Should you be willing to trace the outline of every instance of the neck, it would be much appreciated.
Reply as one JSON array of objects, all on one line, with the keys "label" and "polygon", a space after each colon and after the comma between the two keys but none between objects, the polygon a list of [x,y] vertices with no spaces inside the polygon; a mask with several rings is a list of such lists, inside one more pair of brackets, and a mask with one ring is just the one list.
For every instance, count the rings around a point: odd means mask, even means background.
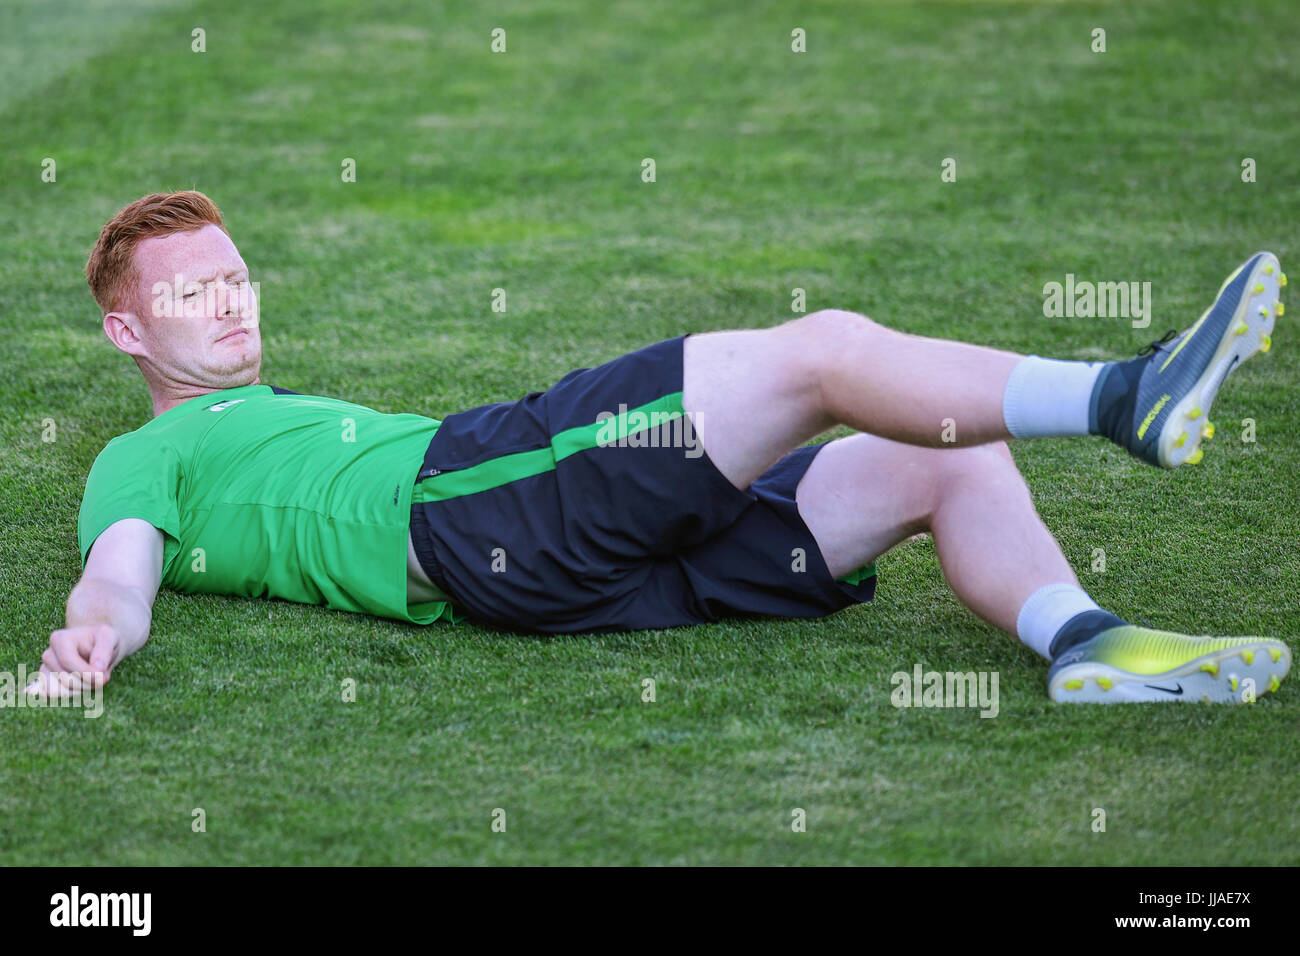
[{"label": "neck", "polygon": [[191,385],[149,384],[155,418],[191,399],[231,388],[260,384],[260,373],[252,381],[220,388],[207,388]]}]

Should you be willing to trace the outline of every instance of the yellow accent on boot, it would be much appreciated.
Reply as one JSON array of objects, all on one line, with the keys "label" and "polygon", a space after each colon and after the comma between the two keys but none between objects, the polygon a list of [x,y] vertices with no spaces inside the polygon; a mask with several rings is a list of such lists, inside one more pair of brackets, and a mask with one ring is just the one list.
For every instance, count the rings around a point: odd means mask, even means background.
[{"label": "yellow accent on boot", "polygon": [[1267,318],[1271,315],[1267,306],[1263,306],[1259,309],[1259,313],[1262,318]]},{"label": "yellow accent on boot", "polygon": [[1249,326],[1244,322],[1235,328],[1234,333],[1239,336],[1246,334],[1249,330]]},{"label": "yellow accent on boot", "polygon": [[1276,692],[1280,686],[1280,680],[1276,674],[1271,674],[1269,678],[1268,689],[1272,692]]},{"label": "yellow accent on boot", "polygon": [[1238,679],[1235,677],[1233,677],[1229,679],[1230,681],[1230,688],[1234,693],[1238,688]]},{"label": "yellow accent on boot", "polygon": [[1271,347],[1271,338],[1267,335],[1262,335],[1260,342],[1260,353],[1268,352]]},{"label": "yellow accent on boot", "polygon": [[1240,655],[1247,666],[1252,665],[1255,654],[1255,652],[1250,650],[1243,650]]},{"label": "yellow accent on boot", "polygon": [[1202,410],[1198,407],[1193,407],[1188,413],[1188,419],[1194,419],[1198,418],[1202,414]]},{"label": "yellow accent on boot", "polygon": [[1082,680],[1074,679],[1066,682],[1065,687],[1068,690],[1077,690],[1082,689],[1084,683]]},{"label": "yellow accent on boot", "polygon": [[1282,317],[1285,313],[1285,308],[1284,303],[1279,301],[1276,305],[1274,313],[1276,317]]},{"label": "yellow accent on boot", "polygon": [[1252,290],[1252,294],[1259,294],[1265,292],[1265,287],[1263,283],[1257,283]]},{"label": "yellow accent on boot", "polygon": [[1182,447],[1185,443],[1185,442],[1189,434],[1185,431],[1179,434],[1179,436],[1174,443],[1176,447]]},{"label": "yellow accent on boot", "polygon": [[1110,679],[1105,677],[1098,677],[1097,682],[1101,689],[1107,691],[1111,689],[1112,683]]},{"label": "yellow accent on boot", "polygon": [[1277,649],[1269,649],[1270,658],[1272,662],[1276,663],[1280,660],[1281,656],[1281,651]]},{"label": "yellow accent on boot", "polygon": [[1279,273],[1278,283],[1280,287],[1286,287],[1288,283],[1287,278],[1285,273]]},{"label": "yellow accent on boot", "polygon": [[1213,439],[1215,432],[1215,427],[1212,423],[1208,422],[1202,427],[1201,434],[1204,439]]},{"label": "yellow accent on boot", "polygon": [[1264,274],[1272,275],[1275,271],[1272,263],[1270,263],[1265,266],[1263,270]]},{"label": "yellow accent on boot", "polygon": [[1199,464],[1203,457],[1204,453],[1203,449],[1198,447],[1186,460],[1186,463],[1193,465]]},{"label": "yellow accent on boot", "polygon": [[1209,673],[1217,678],[1219,669],[1218,664],[1212,662],[1208,662],[1201,665],[1200,670]]}]

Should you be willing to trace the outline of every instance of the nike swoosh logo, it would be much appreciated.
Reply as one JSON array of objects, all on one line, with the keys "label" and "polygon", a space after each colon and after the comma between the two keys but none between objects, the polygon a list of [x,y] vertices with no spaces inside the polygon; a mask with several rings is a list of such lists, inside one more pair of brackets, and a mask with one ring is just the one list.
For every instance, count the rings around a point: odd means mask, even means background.
[{"label": "nike swoosh logo", "polygon": [[1157,685],[1147,684],[1146,687],[1156,690],[1168,693],[1175,696],[1181,696],[1184,692],[1180,684],[1176,684],[1174,689]]}]

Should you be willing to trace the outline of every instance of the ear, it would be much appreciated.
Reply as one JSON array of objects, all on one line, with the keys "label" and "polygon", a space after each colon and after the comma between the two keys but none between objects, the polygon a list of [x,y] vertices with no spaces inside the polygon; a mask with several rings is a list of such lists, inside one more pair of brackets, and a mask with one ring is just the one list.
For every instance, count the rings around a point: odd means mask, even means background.
[{"label": "ear", "polygon": [[142,342],[137,333],[139,320],[134,312],[115,311],[104,314],[103,325],[105,334],[115,347],[124,353],[135,356],[141,356],[145,354]]}]

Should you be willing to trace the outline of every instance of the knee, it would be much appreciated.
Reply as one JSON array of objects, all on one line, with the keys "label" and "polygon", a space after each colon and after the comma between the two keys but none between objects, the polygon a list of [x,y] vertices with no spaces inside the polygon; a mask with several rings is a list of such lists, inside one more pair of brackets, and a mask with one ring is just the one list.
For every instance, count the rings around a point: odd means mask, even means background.
[{"label": "knee", "polygon": [[796,328],[801,337],[833,345],[848,338],[885,333],[888,329],[866,316],[852,311],[836,309],[826,309],[813,312],[793,321],[790,325]]},{"label": "knee", "polygon": [[811,360],[816,368],[833,367],[833,363],[847,354],[856,346],[867,346],[877,351],[886,347],[886,337],[895,333],[866,316],[852,311],[825,308],[787,323],[785,327],[793,336],[792,349],[804,360]]},{"label": "knee", "polygon": [[937,451],[940,474],[938,483],[941,488],[948,489],[957,484],[967,485],[973,482],[978,484],[1009,485],[1024,484],[1006,442],[998,441],[978,445]]},{"label": "knee", "polygon": [[1014,459],[1010,451],[1009,447],[1005,441],[996,441],[980,446],[988,450],[1002,461],[1015,467]]}]

